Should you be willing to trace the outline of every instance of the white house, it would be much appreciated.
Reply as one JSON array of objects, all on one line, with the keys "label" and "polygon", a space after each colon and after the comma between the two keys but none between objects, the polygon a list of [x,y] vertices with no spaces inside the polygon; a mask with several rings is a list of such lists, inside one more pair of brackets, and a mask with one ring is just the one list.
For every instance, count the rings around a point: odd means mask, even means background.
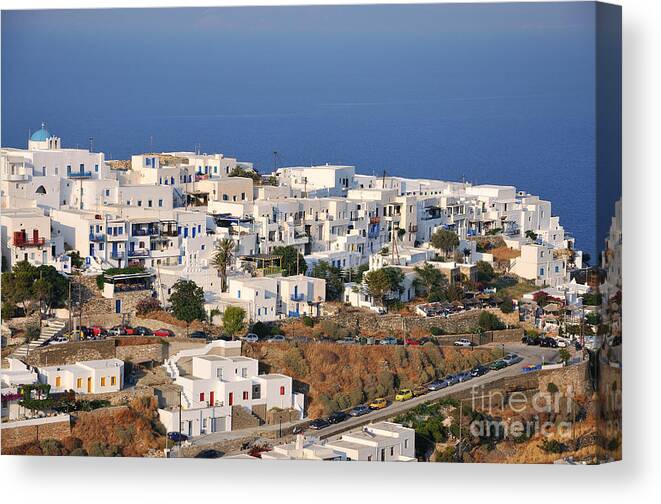
[{"label": "white house", "polygon": [[302,394],[294,393],[292,378],[281,374],[258,374],[258,360],[239,355],[242,342],[217,340],[204,347],[181,352],[167,362],[165,367],[181,388],[181,406],[173,406],[159,409],[159,417],[169,432],[178,431],[190,436],[196,436],[214,432],[231,431],[233,415],[237,414],[236,408],[241,407],[249,412],[259,408],[265,413],[274,408],[285,409],[292,408],[304,415],[304,398]]},{"label": "white house", "polygon": [[50,384],[52,394],[72,390],[77,393],[84,394],[94,394],[116,392],[123,388],[123,378],[124,362],[116,358],[76,362],[75,364],[42,367],[38,368],[38,377],[40,382]]}]

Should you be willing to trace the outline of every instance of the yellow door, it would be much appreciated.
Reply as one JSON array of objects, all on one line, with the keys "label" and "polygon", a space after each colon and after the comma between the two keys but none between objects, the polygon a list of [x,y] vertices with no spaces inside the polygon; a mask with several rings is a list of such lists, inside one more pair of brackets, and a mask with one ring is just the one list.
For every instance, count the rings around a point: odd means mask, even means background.
[{"label": "yellow door", "polygon": [[91,393],[92,391],[92,379],[93,378],[89,377],[87,379],[87,393]]}]

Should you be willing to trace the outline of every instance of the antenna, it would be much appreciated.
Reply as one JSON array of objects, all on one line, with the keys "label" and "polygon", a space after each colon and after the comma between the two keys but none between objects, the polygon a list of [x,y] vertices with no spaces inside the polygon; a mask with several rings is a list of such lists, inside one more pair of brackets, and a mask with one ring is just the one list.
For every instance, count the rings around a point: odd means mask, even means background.
[{"label": "antenna", "polygon": [[90,153],[94,152],[93,151],[93,145],[94,139],[91,135],[89,138],[90,148]]},{"label": "antenna", "polygon": [[273,152],[273,160],[274,172],[277,171],[277,160],[278,152],[279,151],[275,150]]},{"label": "antenna", "polygon": [[382,187],[382,189],[385,189],[386,174],[386,170],[384,168],[383,172]]}]

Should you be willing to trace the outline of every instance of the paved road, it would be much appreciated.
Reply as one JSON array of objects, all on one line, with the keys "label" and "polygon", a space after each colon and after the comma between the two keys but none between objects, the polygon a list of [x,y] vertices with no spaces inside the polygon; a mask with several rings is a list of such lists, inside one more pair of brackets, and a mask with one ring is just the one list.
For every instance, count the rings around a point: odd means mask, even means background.
[{"label": "paved road", "polygon": [[542,357],[546,363],[555,360],[558,353],[558,349],[544,348],[519,344],[508,344],[504,346],[506,352],[514,352],[524,358],[522,362],[501,370],[491,371],[484,375],[452,386],[401,402],[394,402],[384,409],[373,411],[360,417],[352,417],[342,422],[320,430],[307,429],[306,434],[323,439],[332,439],[349,430],[355,429],[366,424],[386,419],[407,411],[421,404],[434,401],[458,392],[469,390],[473,387],[478,387],[507,376],[515,376],[521,374],[521,369],[527,365],[541,363]]},{"label": "paved road", "polygon": [[[503,377],[520,375],[522,366],[540,363],[543,359],[547,362],[553,361],[557,356],[559,350],[519,344],[505,344],[505,353],[513,352],[525,358],[520,363],[498,371],[491,371],[487,374],[456,385],[402,402],[394,402],[384,409],[373,411],[360,417],[350,418],[340,423],[321,430],[308,429],[305,434],[323,439],[338,437],[342,433],[376,421],[383,420],[404,412],[421,404],[442,398],[456,392],[467,390],[474,386],[479,386]],[[200,447],[259,434],[261,432],[278,430],[280,426],[276,425],[264,426],[236,431],[214,433],[196,437],[191,440],[191,444]],[[289,428],[309,423],[310,418],[302,421],[282,424],[283,431],[289,432]],[[501,348],[501,345],[492,344],[487,346]]]}]

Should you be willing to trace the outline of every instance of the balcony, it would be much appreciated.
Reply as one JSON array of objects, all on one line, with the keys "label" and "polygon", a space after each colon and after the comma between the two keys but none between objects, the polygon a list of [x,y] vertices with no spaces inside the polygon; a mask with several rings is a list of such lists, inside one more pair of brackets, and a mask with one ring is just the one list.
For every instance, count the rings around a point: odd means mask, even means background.
[{"label": "balcony", "polygon": [[132,230],[132,236],[154,236],[158,234],[158,230],[159,229],[150,227],[148,228],[142,228],[134,227]]},{"label": "balcony", "polygon": [[84,179],[91,178],[92,174],[92,172],[88,171],[79,171],[75,172],[71,172],[67,174],[67,177],[71,179]]},{"label": "balcony", "polygon": [[21,248],[39,247],[43,247],[45,244],[45,238],[21,239],[17,239],[15,238],[13,242],[14,246]]},{"label": "balcony", "polygon": [[300,312],[298,311],[288,311],[288,317],[293,318],[299,318],[300,316]]},{"label": "balcony", "polygon": [[89,240],[95,242],[100,242],[104,241],[105,237],[105,234],[103,233],[90,233],[89,236]]},{"label": "balcony", "polygon": [[296,293],[298,294],[292,294],[290,297],[291,301],[299,302],[304,301],[305,297],[305,295],[301,293]]},{"label": "balcony", "polygon": [[125,252],[123,251],[116,251],[111,253],[111,259],[116,260],[121,260],[125,258]]},{"label": "balcony", "polygon": [[129,257],[144,257],[149,256],[150,251],[146,249],[133,249],[128,252]]}]

